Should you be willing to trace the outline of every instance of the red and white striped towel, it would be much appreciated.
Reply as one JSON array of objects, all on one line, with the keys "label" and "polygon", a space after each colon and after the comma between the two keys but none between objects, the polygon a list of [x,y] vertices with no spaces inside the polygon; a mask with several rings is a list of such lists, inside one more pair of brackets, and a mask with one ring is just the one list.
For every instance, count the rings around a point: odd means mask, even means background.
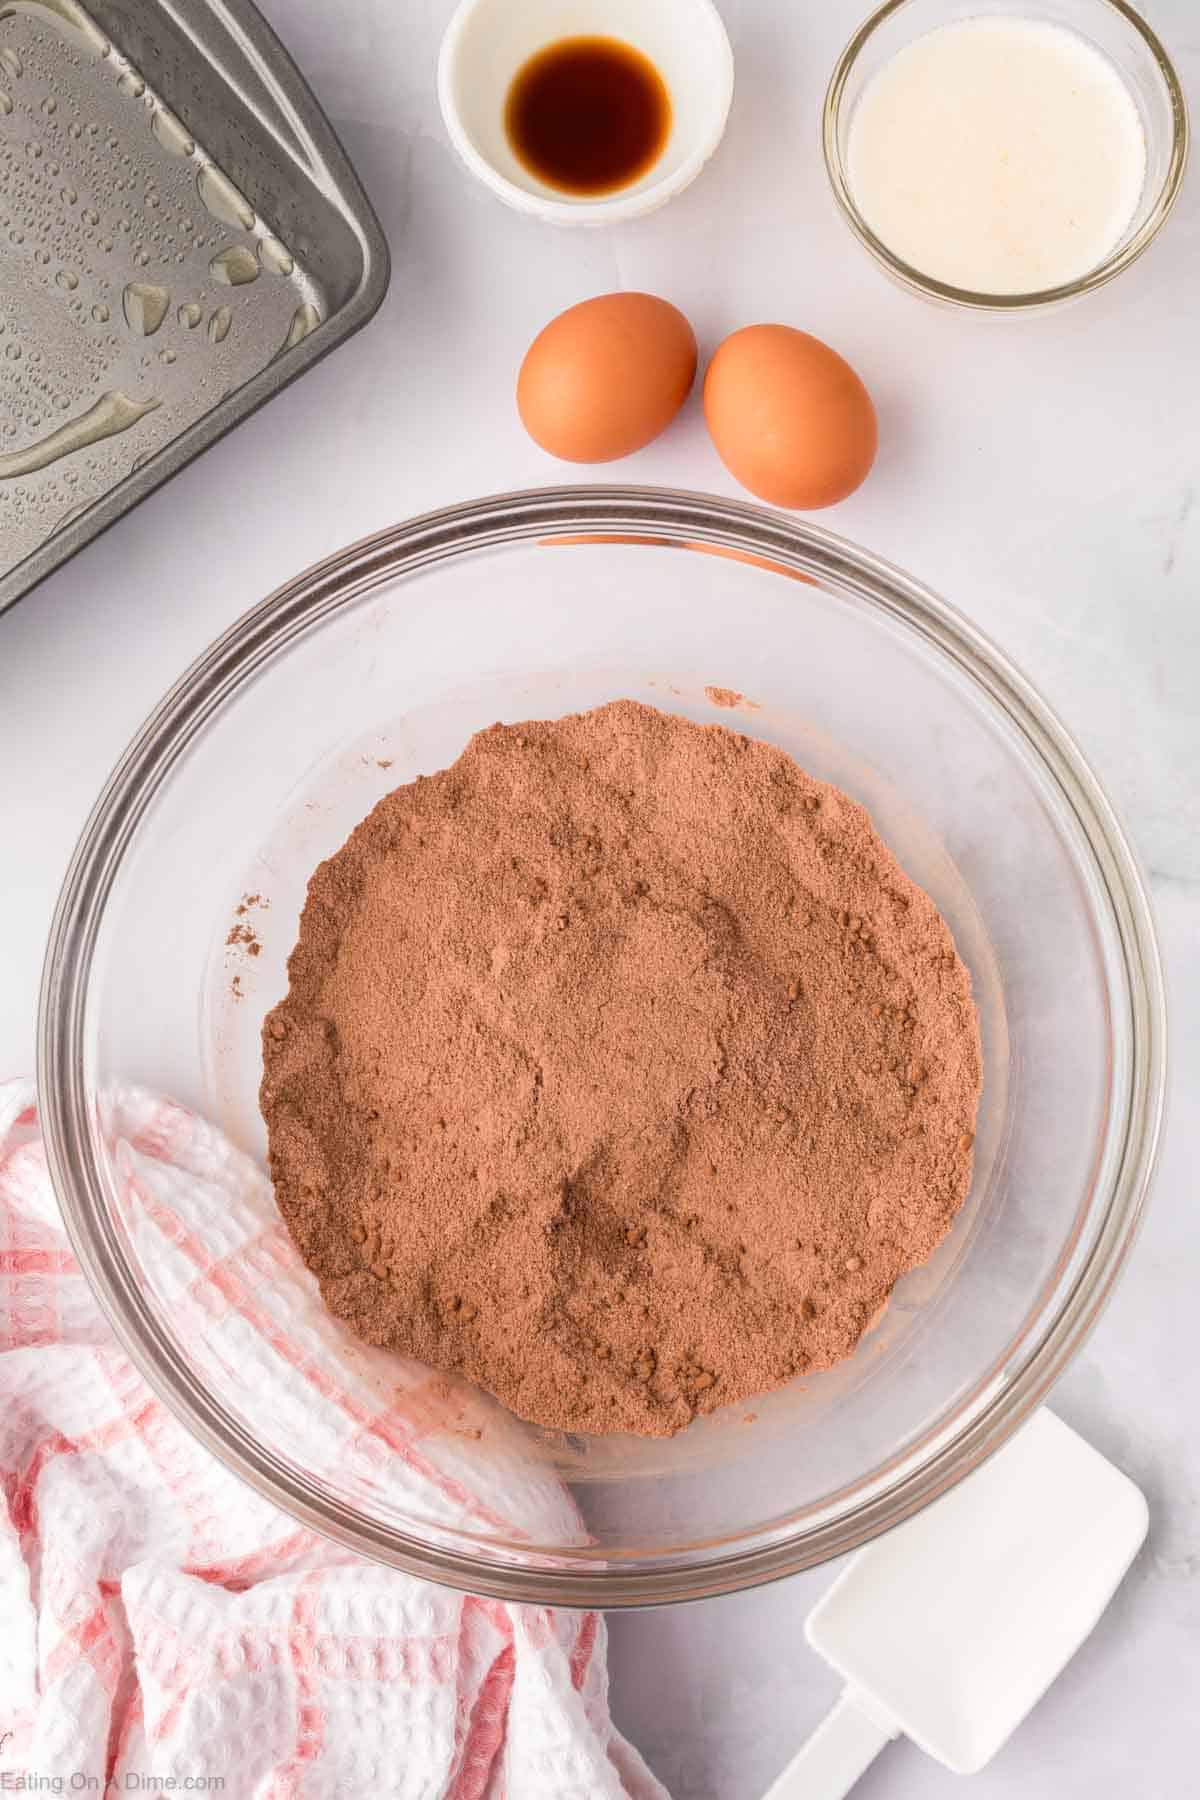
[{"label": "red and white striped towel", "polygon": [[[115,1344],[65,1239],[47,1172],[32,1086],[0,1083],[0,1772],[29,1792],[208,1791],[235,1800],[418,1800],[668,1800],[609,1719],[602,1619],[464,1597],[371,1564],[304,1530],[236,1480],[173,1419]],[[552,1505],[545,1477],[522,1477],[513,1458],[464,1463],[460,1441],[433,1428],[428,1393],[405,1419],[402,1384],[389,1408],[371,1411],[372,1386],[310,1392],[315,1358],[282,1325],[289,1293],[304,1294],[310,1281],[277,1223],[262,1174],[202,1120],[140,1092],[120,1096],[110,1122],[137,1227],[159,1232],[181,1268],[179,1297],[228,1329],[238,1358],[258,1349],[263,1405],[320,1411],[331,1451],[365,1446],[449,1519],[457,1509]],[[270,1260],[273,1310],[265,1313],[245,1275]],[[479,1494],[474,1477],[486,1467],[510,1491]],[[198,1220],[218,1221],[224,1236],[215,1248],[198,1235]]]}]

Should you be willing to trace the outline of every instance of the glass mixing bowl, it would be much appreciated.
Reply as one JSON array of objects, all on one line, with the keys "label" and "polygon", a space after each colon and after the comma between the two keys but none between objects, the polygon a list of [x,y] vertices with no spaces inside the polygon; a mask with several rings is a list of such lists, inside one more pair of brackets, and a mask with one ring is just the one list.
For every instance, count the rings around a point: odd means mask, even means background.
[{"label": "glass mixing bowl", "polygon": [[[680,1600],[744,1587],[845,1552],[918,1508],[996,1448],[1044,1395],[1095,1322],[1134,1235],[1155,1160],[1164,1088],[1164,996],[1149,903],[1121,827],[1077,748],[1030,686],[963,617],[902,573],[817,528],[718,498],[637,488],[577,487],[490,498],[403,524],[321,563],[248,613],[187,672],[137,736],[96,805],[66,879],[49,946],[40,1022],[40,1083],[51,1170],[76,1250],[130,1356],[185,1425],[261,1493],[327,1536],[419,1575],[513,1600],[611,1606]],[[473,731],[494,721],[559,715],[624,696],[756,734],[863,802],[910,875],[936,899],[973,974],[986,1066],[972,1194],[932,1262],[907,1277],[852,1359],[752,1403],[712,1414],[672,1440],[573,1437],[524,1427],[479,1395],[455,1466],[485,1478],[500,1462],[573,1497],[578,1513],[533,1532],[425,1506],[388,1476],[387,1459],[344,1463],[305,1449],[293,1421],[264,1409],[254,1380],[196,1318],[182,1321],[169,1278],[126,1219],[103,1120],[107,1096],[124,1083],[148,1084],[201,1111],[257,1158],[265,1140],[256,1106],[261,1016],[281,994],[308,875],[389,787],[450,763]],[[319,1381],[337,1384],[362,1363],[362,1349],[340,1329],[312,1339]],[[228,935],[247,916],[258,953]]]}]

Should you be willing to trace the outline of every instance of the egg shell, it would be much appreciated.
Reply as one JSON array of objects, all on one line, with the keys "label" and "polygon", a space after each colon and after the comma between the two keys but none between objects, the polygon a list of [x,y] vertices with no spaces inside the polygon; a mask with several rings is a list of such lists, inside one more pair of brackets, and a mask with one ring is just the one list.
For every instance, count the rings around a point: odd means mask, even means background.
[{"label": "egg shell", "polygon": [[732,475],[754,495],[782,508],[808,510],[832,505],[850,495],[868,475],[877,450],[877,419],[871,398],[858,375],[839,354],[811,334],[783,325],[761,324],[739,330],[724,340],[709,363],[704,386],[704,413],[716,450]]},{"label": "egg shell", "polygon": [[566,310],[546,326],[528,349],[517,379],[517,406],[525,428],[541,447],[562,460],[586,463],[609,461],[630,454],[655,439],[674,418],[692,387],[697,367],[697,345],[690,323],[675,306],[645,293],[614,293],[585,301]]}]

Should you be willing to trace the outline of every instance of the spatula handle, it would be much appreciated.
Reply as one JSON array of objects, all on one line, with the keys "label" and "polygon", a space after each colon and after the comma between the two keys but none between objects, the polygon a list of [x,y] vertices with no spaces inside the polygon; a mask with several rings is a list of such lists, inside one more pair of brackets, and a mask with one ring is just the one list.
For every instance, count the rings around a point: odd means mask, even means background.
[{"label": "spatula handle", "polygon": [[899,1733],[864,1697],[848,1687],[830,1712],[768,1792],[763,1800],[842,1800],[883,1747]]}]

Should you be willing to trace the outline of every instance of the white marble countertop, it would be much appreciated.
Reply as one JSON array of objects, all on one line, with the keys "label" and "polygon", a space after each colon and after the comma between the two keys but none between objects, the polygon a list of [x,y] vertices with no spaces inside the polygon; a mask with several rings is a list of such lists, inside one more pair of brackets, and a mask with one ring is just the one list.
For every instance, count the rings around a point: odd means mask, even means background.
[{"label": "white marble countertop", "polygon": [[[1027,1800],[1175,1799],[1195,1792],[1194,1705],[1200,1682],[1200,1366],[1190,1332],[1200,1248],[1193,1131],[1200,1131],[1200,643],[1200,183],[1193,179],[1160,243],[1122,279],[1078,306],[1014,324],[937,310],[889,286],[853,243],[831,207],[816,142],[823,82],[864,0],[797,8],[784,0],[721,0],[737,56],[738,89],[725,146],[698,184],[661,214],[611,233],[562,233],[509,214],[455,164],[432,93],[436,46],[452,0],[363,1],[269,0],[267,10],[331,113],[381,214],[396,265],[389,297],[375,323],[0,619],[0,1073],[31,1067],[39,960],[55,892],[80,825],[109,767],[161,692],[216,633],[277,583],[336,547],[407,514],[477,493],[568,478],[522,435],[511,399],[515,367],[534,330],[566,303],[623,285],[662,292],[688,311],[706,348],[734,326],[764,319],[792,322],[831,340],[862,372],[880,405],[882,456],[866,488],[824,519],[939,588],[1003,645],[1072,727],[1123,813],[1151,878],[1168,970],[1174,1035],[1171,1120],[1155,1198],[1130,1269],[1093,1340],[1055,1392],[1054,1406],[1142,1484],[1152,1507],[1150,1542],[1086,1649],[972,1791]],[[835,1679],[804,1646],[802,1617],[832,1574],[828,1568],[753,1594],[611,1621],[614,1712],[679,1800],[754,1800],[834,1694]],[[658,443],[614,471],[623,479],[732,491],[694,408]],[[863,1799],[926,1800],[958,1790],[956,1780],[901,1743],[860,1784]],[[1148,0],[1144,7],[1175,53],[1195,105],[1200,101],[1200,17],[1191,0]]]}]

